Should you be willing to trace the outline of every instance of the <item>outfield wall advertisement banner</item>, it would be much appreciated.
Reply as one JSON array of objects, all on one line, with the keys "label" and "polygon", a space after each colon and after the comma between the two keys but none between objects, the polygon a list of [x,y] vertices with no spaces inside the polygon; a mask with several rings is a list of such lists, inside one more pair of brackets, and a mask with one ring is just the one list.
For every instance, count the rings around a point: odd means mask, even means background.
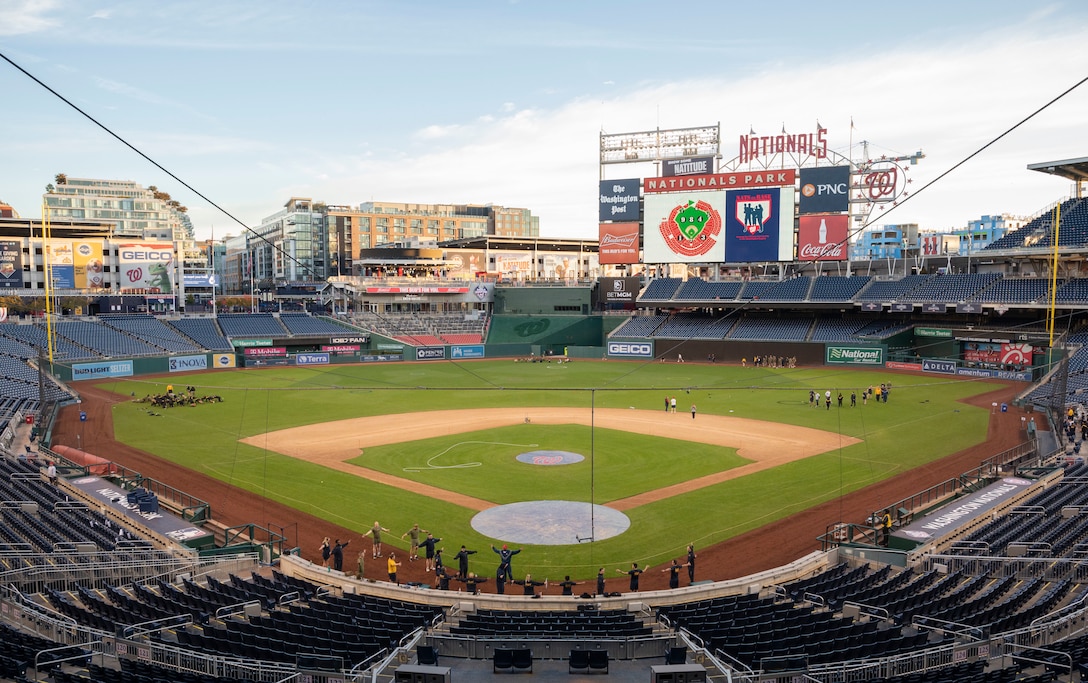
[{"label": "outfield wall advertisement banner", "polygon": [[693,175],[705,175],[714,173],[714,156],[704,156],[700,157],[696,157],[677,159],[663,159],[661,173],[663,177],[669,177]]},{"label": "outfield wall advertisement banner", "polygon": [[169,294],[173,292],[173,245],[169,243],[126,243],[118,245],[118,254],[120,289],[122,293],[135,291],[156,294]]},{"label": "outfield wall advertisement banner", "polygon": [[874,366],[884,366],[884,349],[883,347],[827,345],[825,349],[825,364],[848,364]]},{"label": "outfield wall advertisement banner", "polygon": [[75,287],[81,289],[102,289],[104,284],[103,246],[101,242],[93,242],[81,241],[74,244],[73,266]]},{"label": "outfield wall advertisement banner", "polygon": [[330,360],[330,357],[329,353],[298,353],[295,357],[295,363],[300,366],[305,365],[320,365],[329,364]]},{"label": "outfield wall advertisement banner", "polygon": [[416,361],[427,360],[441,360],[445,358],[445,348],[442,346],[432,346],[428,347],[416,347]]},{"label": "outfield wall advertisement banner", "polygon": [[631,342],[609,341],[606,348],[608,356],[619,357],[644,358],[654,358],[654,349],[652,341],[638,342]]},{"label": "outfield wall advertisement banner", "polygon": [[0,240],[0,288],[23,288],[23,274],[21,252],[21,242],[17,240]]},{"label": "outfield wall advertisement banner", "polygon": [[755,171],[728,173],[717,173],[693,176],[647,178],[643,185],[643,194],[657,193],[703,191],[760,187],[794,186],[796,175],[796,169],[779,170]]},{"label": "outfield wall advertisement banner", "polygon": [[644,263],[721,262],[725,260],[725,244],[721,237],[726,196],[726,192],[693,192],[689,193],[647,195],[645,202]]},{"label": "outfield wall advertisement banner", "polygon": [[817,167],[800,169],[800,177],[801,195],[799,201],[799,210],[800,214],[849,212],[850,166],[836,166],[834,167]]},{"label": "outfield wall advertisement banner", "polygon": [[599,221],[637,221],[639,217],[640,180],[636,179],[610,180],[603,180],[599,182]]},{"label": "outfield wall advertisement banner", "polygon": [[456,345],[451,347],[451,358],[456,359],[481,358],[485,358],[485,346],[481,344],[477,345]]},{"label": "outfield wall advertisement banner", "polygon": [[639,222],[621,222],[617,223],[599,223],[599,258],[601,264],[629,264],[638,263],[639,239]]},{"label": "outfield wall advertisement banner", "polygon": [[287,347],[246,347],[243,352],[246,357],[287,357]]},{"label": "outfield wall advertisement banner", "polygon": [[956,374],[957,363],[954,361],[927,359],[922,360],[922,371],[943,374]]},{"label": "outfield wall advertisement banner", "polygon": [[759,189],[731,190],[726,193],[725,218],[725,260],[736,263],[747,262],[786,261],[793,259],[793,233],[794,193],[793,188],[768,187]]},{"label": "outfield wall advertisement banner", "polygon": [[232,368],[236,367],[236,355],[229,353],[219,353],[217,354],[213,354],[213,359],[214,367],[219,368]]},{"label": "outfield wall advertisement banner", "polygon": [[803,261],[844,261],[847,257],[849,222],[849,215],[812,214],[800,216],[797,245],[797,259]]},{"label": "outfield wall advertisement banner", "polygon": [[133,375],[133,363],[130,359],[125,361],[116,361],[93,363],[73,364],[72,369],[72,381],[97,379],[115,377],[125,377]]},{"label": "outfield wall advertisement banner", "polygon": [[168,362],[169,368],[169,372],[179,372],[205,370],[207,369],[207,355],[192,355],[186,356],[170,357]]}]

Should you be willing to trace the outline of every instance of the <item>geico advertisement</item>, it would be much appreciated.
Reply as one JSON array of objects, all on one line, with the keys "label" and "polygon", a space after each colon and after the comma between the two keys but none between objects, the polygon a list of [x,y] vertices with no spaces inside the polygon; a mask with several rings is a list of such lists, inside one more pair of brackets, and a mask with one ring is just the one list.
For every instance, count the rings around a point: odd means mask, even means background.
[{"label": "geico advertisement", "polygon": [[122,290],[140,290],[153,294],[167,294],[173,292],[173,244],[150,244],[130,243],[119,245],[119,266],[120,286]]}]

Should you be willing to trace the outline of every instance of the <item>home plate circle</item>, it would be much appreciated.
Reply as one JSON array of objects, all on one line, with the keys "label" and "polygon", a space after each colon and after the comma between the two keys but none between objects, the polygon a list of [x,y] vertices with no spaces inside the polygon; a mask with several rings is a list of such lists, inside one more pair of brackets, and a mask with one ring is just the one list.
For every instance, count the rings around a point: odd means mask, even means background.
[{"label": "home plate circle", "polygon": [[552,450],[539,450],[517,454],[516,459],[521,462],[537,465],[564,465],[577,463],[584,461],[584,456],[572,452]]},{"label": "home plate circle", "polygon": [[474,530],[489,537],[516,544],[547,545],[569,545],[584,542],[605,540],[623,533],[630,527],[630,520],[624,513],[604,506],[581,502],[552,500],[513,503],[487,509],[476,514],[470,522]]}]

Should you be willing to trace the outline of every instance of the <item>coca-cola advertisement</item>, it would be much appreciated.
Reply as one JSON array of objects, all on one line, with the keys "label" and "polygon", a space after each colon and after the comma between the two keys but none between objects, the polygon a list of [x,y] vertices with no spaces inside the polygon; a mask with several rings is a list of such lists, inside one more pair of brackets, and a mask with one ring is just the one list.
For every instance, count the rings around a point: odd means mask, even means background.
[{"label": "coca-cola advertisement", "polygon": [[838,261],[847,259],[849,216],[841,214],[811,214],[800,216],[799,223],[797,259],[801,261]]}]

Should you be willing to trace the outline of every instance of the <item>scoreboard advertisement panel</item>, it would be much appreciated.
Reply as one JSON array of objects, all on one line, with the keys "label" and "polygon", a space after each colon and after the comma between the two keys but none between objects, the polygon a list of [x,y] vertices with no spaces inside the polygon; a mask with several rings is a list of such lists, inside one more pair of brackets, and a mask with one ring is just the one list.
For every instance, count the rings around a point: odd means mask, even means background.
[{"label": "scoreboard advertisement panel", "polygon": [[643,239],[644,263],[696,263],[721,262],[725,260],[725,248],[722,233],[726,193],[719,191],[713,192],[684,192],[646,195],[644,202],[645,227]]},{"label": "scoreboard advertisement panel", "polygon": [[725,260],[735,263],[749,262],[790,261],[793,257],[793,237],[794,191],[793,187],[767,187],[739,190],[731,190],[726,193],[725,220]]}]

